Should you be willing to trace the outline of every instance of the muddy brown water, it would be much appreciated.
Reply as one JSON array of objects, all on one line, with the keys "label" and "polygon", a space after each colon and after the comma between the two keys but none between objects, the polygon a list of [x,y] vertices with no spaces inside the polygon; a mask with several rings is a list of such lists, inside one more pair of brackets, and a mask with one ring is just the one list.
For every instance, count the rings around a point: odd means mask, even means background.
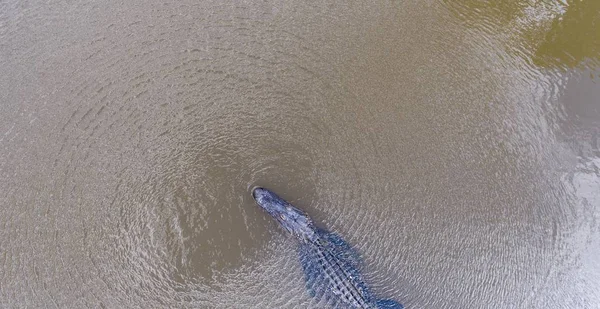
[{"label": "muddy brown water", "polygon": [[368,4],[275,2],[162,1],[7,1],[0,4],[0,308],[319,308],[323,306],[308,297],[291,240],[252,202],[249,189],[256,184],[271,188],[355,245],[364,257],[366,277],[378,294],[399,300],[409,308],[600,308],[600,27],[599,1],[382,1]]}]

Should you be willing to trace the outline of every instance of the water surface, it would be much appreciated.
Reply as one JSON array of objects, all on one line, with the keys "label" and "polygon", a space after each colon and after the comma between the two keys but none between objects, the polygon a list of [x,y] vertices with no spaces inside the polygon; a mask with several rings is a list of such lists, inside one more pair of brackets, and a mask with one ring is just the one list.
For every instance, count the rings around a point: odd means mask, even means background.
[{"label": "water surface", "polygon": [[600,103],[600,27],[599,1],[504,1],[499,4],[481,1],[383,1],[366,5],[341,3],[302,4],[291,1],[253,3],[212,1],[27,2],[8,0],[0,4],[0,280],[0,308],[318,308],[323,306],[307,296],[293,244],[253,202],[249,189],[255,185],[269,187],[354,244],[365,257],[366,275],[379,295],[397,299],[410,308],[600,308]]}]

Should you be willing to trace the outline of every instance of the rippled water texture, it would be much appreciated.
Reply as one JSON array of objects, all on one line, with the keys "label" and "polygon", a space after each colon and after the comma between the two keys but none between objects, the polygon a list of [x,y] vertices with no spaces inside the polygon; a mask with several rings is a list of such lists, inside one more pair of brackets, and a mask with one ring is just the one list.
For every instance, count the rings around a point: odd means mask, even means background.
[{"label": "rippled water texture", "polygon": [[0,3],[0,308],[320,308],[306,293],[292,243],[254,203],[248,192],[253,185],[268,186],[356,245],[365,258],[366,275],[379,295],[398,299],[409,308],[600,308],[600,69],[600,1],[383,1],[370,4],[273,2],[231,3],[186,0],[169,3],[152,1],[48,2],[7,0]]}]

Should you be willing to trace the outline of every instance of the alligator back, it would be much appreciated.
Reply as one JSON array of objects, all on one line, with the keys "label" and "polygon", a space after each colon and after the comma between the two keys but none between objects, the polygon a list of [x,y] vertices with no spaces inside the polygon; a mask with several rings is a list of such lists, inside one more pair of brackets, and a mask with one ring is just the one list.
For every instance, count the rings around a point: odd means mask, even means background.
[{"label": "alligator back", "polygon": [[305,274],[306,287],[311,296],[319,299],[323,298],[335,308],[377,308],[400,309],[404,307],[393,300],[377,300],[369,290],[365,284],[359,271],[360,265],[359,255],[351,248],[349,244],[336,234],[318,228],[315,237],[310,241],[300,243],[298,249],[301,263]]}]

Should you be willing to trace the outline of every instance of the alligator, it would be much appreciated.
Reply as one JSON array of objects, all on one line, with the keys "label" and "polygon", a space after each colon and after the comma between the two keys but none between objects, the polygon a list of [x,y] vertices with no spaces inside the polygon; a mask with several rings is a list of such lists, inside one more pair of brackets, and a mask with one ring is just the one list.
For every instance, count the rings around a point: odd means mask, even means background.
[{"label": "alligator", "polygon": [[319,300],[323,299],[333,308],[357,309],[361,308],[378,309],[403,309],[403,305],[391,299],[379,299],[372,293],[365,283],[359,271],[360,259],[355,249],[338,235],[316,226],[308,215],[303,211],[295,207],[268,189],[257,187],[252,190],[252,195],[258,205],[273,217],[281,227],[295,237],[298,243],[297,247],[300,263],[304,272],[304,277],[306,284],[306,288],[310,296]]}]

